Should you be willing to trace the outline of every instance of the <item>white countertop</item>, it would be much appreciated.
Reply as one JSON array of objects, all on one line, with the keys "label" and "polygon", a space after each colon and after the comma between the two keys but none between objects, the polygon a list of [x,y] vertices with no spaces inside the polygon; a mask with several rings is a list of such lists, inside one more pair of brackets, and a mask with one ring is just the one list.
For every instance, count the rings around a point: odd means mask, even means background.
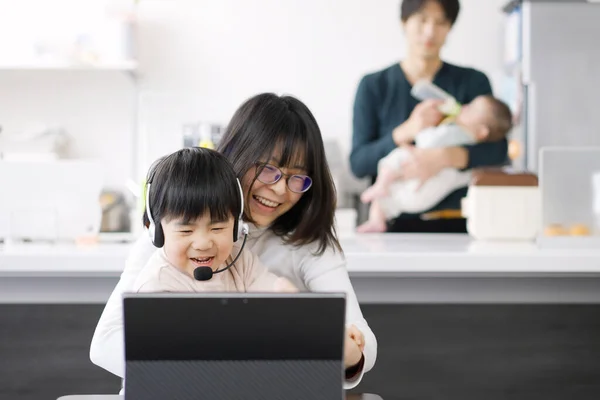
[{"label": "white countertop", "polygon": [[474,240],[465,234],[375,234],[346,237],[342,242],[348,261],[348,268],[351,273],[358,274],[425,275],[464,274],[478,276],[500,274],[505,276],[515,274],[520,276],[528,274],[536,275],[559,274],[600,274],[600,250],[578,249],[539,249],[535,242],[505,241],[484,242]]},{"label": "white countertop", "polygon": [[[534,242],[480,242],[470,239],[467,235],[453,234],[366,234],[344,236],[341,241],[348,261],[348,270],[352,276],[405,276],[458,275],[479,276],[496,275],[509,276],[572,275],[600,275],[600,250],[561,250],[539,249]],[[123,269],[131,244],[101,244],[82,247],[71,244],[22,244],[0,245],[0,276],[24,277],[29,276],[43,277],[54,276],[117,277]]]}]

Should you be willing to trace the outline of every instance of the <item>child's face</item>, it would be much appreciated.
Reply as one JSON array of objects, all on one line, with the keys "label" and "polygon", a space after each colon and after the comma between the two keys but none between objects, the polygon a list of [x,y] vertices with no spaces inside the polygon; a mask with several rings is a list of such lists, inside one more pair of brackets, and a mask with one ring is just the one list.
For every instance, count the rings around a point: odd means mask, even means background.
[{"label": "child's face", "polygon": [[488,121],[491,116],[491,111],[489,103],[485,98],[479,97],[465,105],[463,105],[459,114],[456,119],[457,123],[468,129],[471,133],[475,134],[477,139],[483,140],[487,134],[487,127]]},{"label": "child's face", "polygon": [[191,274],[196,267],[207,266],[214,270],[222,266],[231,254],[233,245],[233,236],[234,216],[225,221],[212,221],[210,215],[206,214],[194,221],[184,221],[181,217],[162,222],[165,238],[164,251],[169,261],[177,267]]}]

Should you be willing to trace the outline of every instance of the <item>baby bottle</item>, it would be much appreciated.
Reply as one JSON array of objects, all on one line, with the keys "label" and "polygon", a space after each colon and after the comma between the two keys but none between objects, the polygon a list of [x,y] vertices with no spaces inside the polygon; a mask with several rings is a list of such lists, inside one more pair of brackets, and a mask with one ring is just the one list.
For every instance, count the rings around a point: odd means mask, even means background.
[{"label": "baby bottle", "polygon": [[428,99],[441,100],[445,102],[439,107],[440,112],[448,116],[457,116],[461,109],[461,104],[452,96],[430,81],[426,80],[418,80],[413,87],[411,91],[412,96],[422,101]]}]

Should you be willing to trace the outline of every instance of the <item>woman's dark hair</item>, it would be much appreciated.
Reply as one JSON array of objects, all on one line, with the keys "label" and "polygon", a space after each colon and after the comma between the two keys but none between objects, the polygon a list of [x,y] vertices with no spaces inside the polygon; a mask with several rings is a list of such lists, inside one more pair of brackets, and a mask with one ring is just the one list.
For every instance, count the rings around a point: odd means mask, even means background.
[{"label": "woman's dark hair", "polygon": [[[189,223],[209,212],[212,221],[226,221],[233,215],[236,220],[241,212],[241,195],[234,170],[226,157],[216,151],[197,147],[182,149],[160,159],[150,168],[147,181],[150,185],[150,192],[145,195],[150,196],[149,201],[151,213],[154,222],[157,226],[161,220],[171,220],[175,218],[181,218]],[[145,211],[143,217],[144,226],[148,226],[150,222]]]},{"label": "woman's dark hair", "polygon": [[[238,108],[227,127],[218,148],[231,162],[235,171],[240,178],[253,168],[258,160],[270,160],[276,149],[282,153],[278,154],[280,167],[292,168],[297,164],[302,164],[313,181],[312,186],[289,211],[277,218],[270,227],[275,234],[285,238],[287,243],[301,245],[318,242],[317,256],[321,254],[329,247],[342,251],[335,232],[334,221],[337,196],[331,173],[327,162],[321,133],[315,118],[305,104],[292,96],[280,96],[270,93],[263,93],[250,98]],[[247,201],[252,186],[256,180],[256,175],[249,190],[245,195]],[[247,212],[245,218],[252,221]]]},{"label": "woman's dark hair", "polygon": [[417,13],[420,12],[427,2],[434,1],[438,3],[443,10],[447,20],[448,20],[452,26],[457,20],[460,9],[459,0],[402,0],[400,7],[400,16],[402,21],[405,22],[412,16]]}]

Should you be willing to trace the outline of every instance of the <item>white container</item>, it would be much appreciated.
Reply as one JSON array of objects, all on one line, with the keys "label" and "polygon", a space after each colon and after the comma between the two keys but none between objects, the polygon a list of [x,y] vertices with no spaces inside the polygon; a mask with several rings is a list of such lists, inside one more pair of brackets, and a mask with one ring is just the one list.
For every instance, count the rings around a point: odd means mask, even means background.
[{"label": "white container", "polygon": [[541,201],[537,178],[534,174],[522,173],[517,174],[498,170],[494,171],[477,171],[462,203],[462,215],[467,218],[467,232],[477,240],[535,240],[538,234],[541,220],[540,205]]}]

